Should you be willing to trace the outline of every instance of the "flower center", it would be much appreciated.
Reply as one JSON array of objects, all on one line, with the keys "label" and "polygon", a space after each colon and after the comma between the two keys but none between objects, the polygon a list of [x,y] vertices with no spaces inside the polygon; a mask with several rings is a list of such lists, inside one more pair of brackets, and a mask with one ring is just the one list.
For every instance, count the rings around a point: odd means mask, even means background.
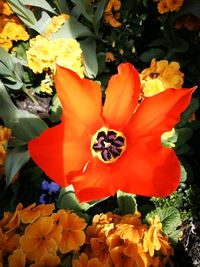
[{"label": "flower center", "polygon": [[103,127],[97,131],[93,136],[91,142],[91,148],[93,157],[97,156],[99,159],[105,163],[110,163],[114,162],[122,155],[126,148],[126,140],[125,136],[121,132],[111,129],[105,128],[107,127]]}]

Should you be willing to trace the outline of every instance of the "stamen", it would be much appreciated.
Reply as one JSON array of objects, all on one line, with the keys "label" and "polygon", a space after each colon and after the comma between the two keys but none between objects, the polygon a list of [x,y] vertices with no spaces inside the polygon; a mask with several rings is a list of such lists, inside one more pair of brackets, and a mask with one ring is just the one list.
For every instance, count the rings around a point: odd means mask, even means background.
[{"label": "stamen", "polygon": [[92,153],[94,157],[96,156],[102,161],[105,163],[110,163],[115,161],[122,155],[126,148],[126,140],[125,136],[121,132],[110,129],[105,128],[107,127],[103,127],[97,131],[94,135],[91,142],[91,147]]}]

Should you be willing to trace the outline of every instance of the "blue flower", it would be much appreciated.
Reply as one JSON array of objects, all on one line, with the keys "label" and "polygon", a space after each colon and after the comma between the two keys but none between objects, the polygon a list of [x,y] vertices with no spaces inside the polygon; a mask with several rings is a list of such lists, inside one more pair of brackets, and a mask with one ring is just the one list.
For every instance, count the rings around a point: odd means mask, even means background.
[{"label": "blue flower", "polygon": [[50,182],[50,184],[48,181],[44,180],[42,183],[42,189],[43,193],[40,197],[39,201],[41,202],[39,203],[45,204],[57,202],[59,192],[60,188],[60,186],[54,182]]}]

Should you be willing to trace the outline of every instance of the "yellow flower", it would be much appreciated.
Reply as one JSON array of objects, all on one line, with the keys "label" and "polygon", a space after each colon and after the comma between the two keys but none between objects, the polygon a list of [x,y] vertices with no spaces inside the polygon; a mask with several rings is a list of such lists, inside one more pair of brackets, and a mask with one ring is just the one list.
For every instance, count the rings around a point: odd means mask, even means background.
[{"label": "yellow flower", "polygon": [[16,249],[13,253],[13,254],[8,257],[9,267],[25,267],[26,263],[26,256],[23,250],[19,249]]},{"label": "yellow flower", "polygon": [[12,14],[13,14],[13,12],[9,6],[6,2],[7,1],[1,0],[0,3],[0,15],[4,15],[9,16]]},{"label": "yellow flower", "polygon": [[55,255],[58,249],[58,244],[60,243],[62,236],[61,234],[62,228],[60,225],[56,225],[51,217],[42,217],[32,224],[30,224],[26,227],[24,235],[20,237],[20,245],[22,249],[26,254],[28,259],[30,260],[34,260],[39,261],[42,256],[50,254]]},{"label": "yellow flower", "polygon": [[11,129],[4,127],[0,125],[0,165],[3,165],[5,161],[6,157],[6,150],[4,146],[6,145],[11,136]]},{"label": "yellow flower", "polygon": [[62,15],[52,17],[50,22],[46,28],[45,31],[45,36],[49,38],[52,33],[57,32],[65,21],[69,19],[69,16],[66,14],[60,14]]},{"label": "yellow flower", "polygon": [[84,69],[82,65],[82,51],[78,42],[74,39],[68,39],[62,38],[51,40],[53,41],[39,35],[34,38],[30,40],[30,47],[27,53],[27,58],[29,67],[33,70],[34,73],[42,73],[42,72],[50,69],[53,73],[55,70],[56,64],[70,69],[76,72],[80,77],[84,77],[83,73]]},{"label": "yellow flower", "polygon": [[158,251],[160,250],[165,256],[169,255],[173,255],[173,250],[169,244],[167,236],[164,237],[162,234],[162,225],[158,216],[156,215],[154,219],[150,218],[149,220],[150,224],[150,226],[147,232],[145,233],[143,243],[144,251],[149,253],[152,258],[154,256],[154,252],[155,250]]},{"label": "yellow flower", "polygon": [[12,41],[17,41],[21,40],[25,41],[28,40],[29,36],[29,35],[26,31],[24,26],[21,22],[16,15],[12,15],[8,17],[4,15],[0,16],[0,42],[5,49],[7,50],[12,47],[9,46],[12,44]]},{"label": "yellow flower", "polygon": [[80,45],[75,39],[71,39],[59,38],[60,39],[55,39],[52,41],[53,49],[55,56],[55,62],[59,65],[74,71],[75,72],[82,78],[84,77],[83,73],[84,69],[82,65],[82,51],[80,47]]},{"label": "yellow flower", "polygon": [[0,36],[0,47],[4,48],[6,51],[10,51],[9,50],[12,46],[12,41],[8,39],[2,39]]},{"label": "yellow flower", "polygon": [[179,63],[174,61],[170,63],[166,60],[164,60],[156,61],[154,58],[151,62],[150,67],[145,69],[140,73],[141,85],[144,96],[151,96],[158,93],[163,91],[168,88],[182,88],[182,87],[184,80],[183,81],[184,74],[180,71],[180,67]]},{"label": "yellow flower", "polygon": [[73,250],[77,250],[84,244],[85,240],[85,236],[84,229],[87,225],[84,219],[79,217],[74,213],[72,213],[68,211],[63,210],[59,210],[57,213],[52,215],[53,220],[56,221],[57,225],[61,226],[62,230],[62,237],[58,245],[59,249],[62,253],[66,253]]},{"label": "yellow flower", "polygon": [[113,27],[118,28],[116,27],[121,27],[121,23],[118,21],[120,17],[120,15],[119,11],[121,7],[121,1],[119,0],[110,0],[107,5],[104,12],[104,18],[105,22],[109,24]]},{"label": "yellow flower", "polygon": [[42,256],[39,261],[40,262],[35,263],[30,265],[30,267],[48,267],[46,266],[51,267],[60,266],[59,263],[60,265],[61,261],[59,257],[55,255],[48,254],[43,256]]},{"label": "yellow flower", "polygon": [[143,93],[145,97],[149,97],[161,92],[165,90],[165,89],[163,85],[162,81],[156,78],[157,79],[151,79],[147,80],[144,82]]},{"label": "yellow flower", "polygon": [[47,74],[49,73],[46,73],[45,78],[45,79],[41,81],[40,87],[40,91],[43,93],[50,94],[52,94],[53,90],[52,88],[53,86],[53,79]]}]

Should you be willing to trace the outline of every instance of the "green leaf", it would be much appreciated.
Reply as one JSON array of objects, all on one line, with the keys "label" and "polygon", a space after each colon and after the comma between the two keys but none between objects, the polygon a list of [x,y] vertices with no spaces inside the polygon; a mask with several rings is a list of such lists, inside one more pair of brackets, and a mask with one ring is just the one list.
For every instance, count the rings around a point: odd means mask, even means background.
[{"label": "green leaf", "polygon": [[34,14],[31,10],[27,8],[22,4],[20,0],[7,0],[7,2],[16,15],[19,16],[19,17],[26,26],[31,27],[37,22],[36,18],[35,18]]},{"label": "green leaf", "polygon": [[85,0],[71,0],[74,4],[78,6],[83,16],[88,20],[93,23],[93,10],[92,6],[89,1]]},{"label": "green leaf", "polygon": [[95,24],[97,24],[100,20],[104,13],[105,8],[108,2],[108,0],[103,0],[98,3],[97,8],[95,12],[94,17]]},{"label": "green leaf", "polygon": [[59,122],[60,120],[60,118],[62,114],[62,108],[61,103],[58,97],[56,96],[58,95],[55,95],[52,100],[52,104],[50,109],[50,113],[51,113],[49,118],[51,122],[56,123],[54,122]]},{"label": "green leaf", "polygon": [[5,165],[5,170],[6,182],[8,186],[12,181],[14,177],[21,168],[27,163],[30,158],[30,156],[28,150],[24,146],[22,147],[17,147],[12,150],[7,152],[7,155]]},{"label": "green leaf", "polygon": [[176,141],[175,147],[177,148],[186,143],[186,141],[188,141],[193,135],[193,130],[189,128],[179,128],[181,129],[177,129],[177,131],[176,131],[178,136],[177,143]]},{"label": "green leaf", "polygon": [[147,214],[146,219],[153,218],[154,218],[156,214],[159,218],[162,224],[162,228],[164,233],[168,235],[172,233],[176,230],[177,227],[181,225],[181,220],[179,212],[175,207],[167,207],[162,209],[161,208],[157,208],[153,211]]},{"label": "green leaf", "polygon": [[69,10],[67,2],[62,0],[55,0],[53,1],[57,8],[60,14],[64,13],[69,14]]},{"label": "green leaf", "polygon": [[159,48],[151,48],[149,49],[140,55],[140,59],[144,62],[147,63],[151,61],[153,59],[151,58],[160,59],[165,56],[165,51]]},{"label": "green leaf", "polygon": [[98,72],[98,67],[96,49],[96,41],[92,38],[88,38],[80,42],[80,45],[83,52],[83,61],[85,69],[85,73],[88,78],[95,78]]},{"label": "green leaf", "polygon": [[187,173],[183,165],[179,166],[181,167],[181,178],[180,182],[182,183],[186,181],[187,179]]},{"label": "green leaf", "polygon": [[20,2],[24,5],[26,5],[35,6],[50,12],[54,14],[56,14],[55,10],[51,7],[47,1],[43,0],[33,0],[35,1],[29,0],[20,0]]},{"label": "green leaf", "polygon": [[57,32],[53,33],[52,34],[50,39],[53,40],[53,39],[62,38],[75,38],[75,39],[79,37],[84,37],[93,36],[93,33],[90,31],[91,30],[79,22],[73,17],[70,17],[69,19],[65,21],[65,22]]},{"label": "green leaf", "polygon": [[137,209],[137,205],[135,195],[123,192],[124,191],[118,190],[117,193],[117,201],[119,209],[117,210],[121,213],[119,214],[134,214],[134,213]]},{"label": "green leaf", "polygon": [[199,108],[199,99],[194,97],[191,100],[191,101],[188,107],[181,115],[180,121],[177,126],[180,127],[184,126],[188,121],[188,120],[192,113],[196,112]]},{"label": "green leaf", "polygon": [[43,11],[42,14],[41,18],[32,26],[32,30],[33,28],[34,30],[42,35],[46,34],[45,33],[45,30],[47,26],[51,20],[51,18],[47,13]]},{"label": "green leaf", "polygon": [[85,211],[89,209],[90,207],[91,206],[87,203],[79,204],[79,203],[75,195],[74,190],[72,185],[69,186],[61,189],[60,192],[57,204],[59,208],[64,209],[68,209],[76,211]]},{"label": "green leaf", "polygon": [[12,102],[2,82],[0,81],[0,117],[3,121],[6,127],[7,127],[11,128],[14,136],[19,139],[23,141],[28,141],[36,137],[46,129],[48,128],[47,124],[41,119],[37,116],[28,112],[23,110],[19,110]]}]

